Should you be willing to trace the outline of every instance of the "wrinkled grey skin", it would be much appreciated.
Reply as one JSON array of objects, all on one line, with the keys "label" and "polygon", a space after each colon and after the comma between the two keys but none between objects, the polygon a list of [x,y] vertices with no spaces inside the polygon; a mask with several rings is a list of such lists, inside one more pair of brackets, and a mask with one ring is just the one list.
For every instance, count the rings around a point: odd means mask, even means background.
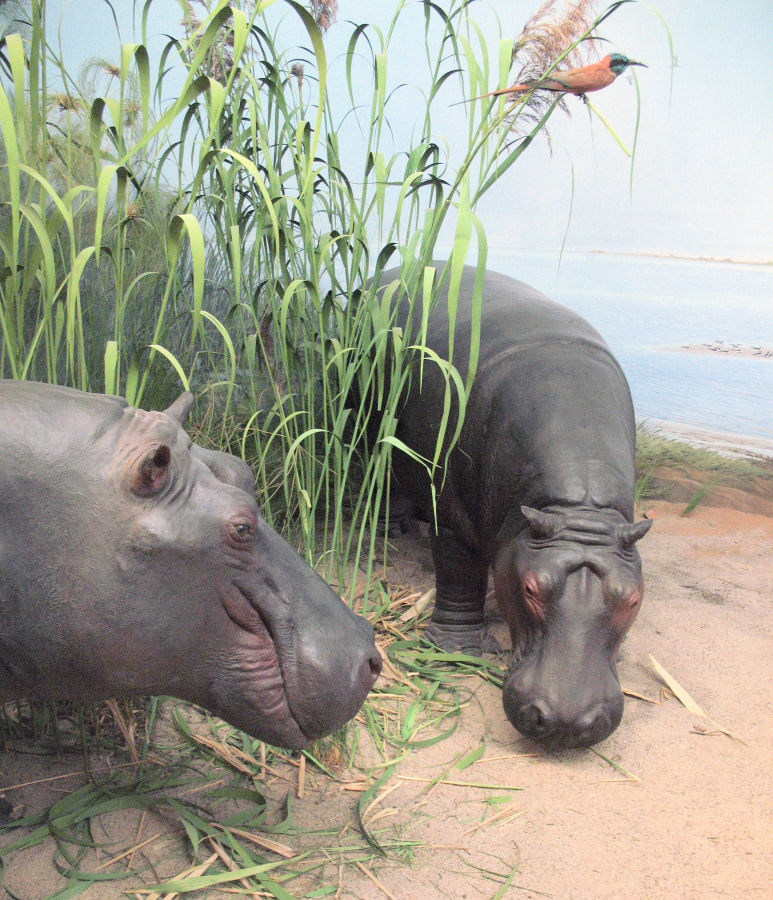
[{"label": "wrinkled grey skin", "polygon": [[[497,646],[482,624],[489,569],[493,567],[498,603],[511,632],[514,652],[502,700],[509,719],[522,734],[557,747],[587,746],[603,739],[618,726],[624,704],[615,669],[617,647],[638,612],[643,590],[640,561],[634,545],[651,523],[633,523],[635,425],[629,390],[624,375],[601,337],[585,320],[518,281],[495,273],[487,273],[484,286],[480,357],[459,443],[452,453],[437,504],[438,533],[431,538],[438,596],[426,637],[444,649],[493,650]],[[424,457],[432,459],[443,406],[444,380],[435,364],[425,361],[421,391],[415,365],[411,388],[399,416],[397,436]],[[400,452],[393,452],[394,471],[402,493],[418,499],[419,513],[431,520],[432,510],[427,472]],[[470,339],[473,268],[464,269],[455,331],[454,362],[466,379]],[[427,342],[442,358],[448,355],[447,293],[441,293],[431,314]],[[399,277],[398,269],[383,274],[382,285]],[[406,307],[403,303],[399,320],[405,324]]]},{"label": "wrinkled grey skin", "polygon": [[297,749],[341,726],[356,713],[382,667],[369,623],[352,612],[258,513],[250,470],[240,459],[194,445],[182,427],[193,398],[184,394],[166,413],[134,410],[121,399],[26,382],[0,381],[0,703],[14,698],[103,698],[134,694],[169,694],[198,703],[245,731],[276,745]]}]

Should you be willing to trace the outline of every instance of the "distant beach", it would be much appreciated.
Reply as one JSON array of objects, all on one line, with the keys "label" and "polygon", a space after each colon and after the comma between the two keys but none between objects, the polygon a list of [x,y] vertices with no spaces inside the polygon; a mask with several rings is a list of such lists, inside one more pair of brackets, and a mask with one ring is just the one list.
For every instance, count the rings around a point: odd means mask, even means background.
[{"label": "distant beach", "polygon": [[724,354],[739,358],[756,358],[773,360],[773,344],[748,345],[725,342],[720,340],[709,343],[694,343],[675,346],[665,346],[656,349],[668,352],[676,352],[698,354]]},{"label": "distant beach", "polygon": [[669,253],[654,251],[618,251],[594,249],[579,251],[574,250],[565,252],[585,252],[593,254],[616,256],[626,256],[668,260],[700,262],[722,263],[740,265],[767,266],[773,265],[773,260],[755,258],[731,257],[723,257],[708,255],[696,255]]},{"label": "distant beach", "polygon": [[700,449],[709,450],[724,456],[738,458],[754,458],[765,457],[773,460],[773,440],[767,439],[745,434],[739,434],[680,423],[672,422],[651,418],[640,419],[637,416],[637,423],[647,431],[664,438],[679,441]]}]

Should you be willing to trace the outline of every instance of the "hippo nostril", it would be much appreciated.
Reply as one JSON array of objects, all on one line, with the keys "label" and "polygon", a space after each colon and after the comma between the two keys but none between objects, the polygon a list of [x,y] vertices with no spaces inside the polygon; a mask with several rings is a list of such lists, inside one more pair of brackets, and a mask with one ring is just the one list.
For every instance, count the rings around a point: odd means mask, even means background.
[{"label": "hippo nostril", "polygon": [[381,673],[383,665],[382,658],[377,649],[370,656],[368,661],[373,684],[375,682]]},{"label": "hippo nostril", "polygon": [[366,691],[370,690],[382,671],[383,663],[381,655],[374,642],[374,632],[372,626],[362,618],[358,623],[361,629],[363,637],[370,645],[369,649],[360,656],[356,668],[356,676],[359,680],[360,685],[366,685]]},{"label": "hippo nostril", "polygon": [[524,734],[531,737],[538,737],[543,735],[551,730],[553,726],[551,711],[545,702],[538,700],[526,705],[520,710],[516,727]]},{"label": "hippo nostril", "polygon": [[582,732],[598,728],[602,726],[607,721],[607,716],[602,708],[594,708],[578,719],[577,723],[577,729]]},{"label": "hippo nostril", "polygon": [[357,691],[362,693],[362,700],[364,700],[364,695],[371,690],[381,673],[383,665],[382,658],[378,650],[375,647],[361,656],[355,670],[355,677],[357,680]]},{"label": "hippo nostril", "polygon": [[603,739],[611,733],[614,728],[606,711],[603,707],[595,707],[587,712],[576,721],[573,728],[574,736],[572,743],[576,746],[589,746]]}]

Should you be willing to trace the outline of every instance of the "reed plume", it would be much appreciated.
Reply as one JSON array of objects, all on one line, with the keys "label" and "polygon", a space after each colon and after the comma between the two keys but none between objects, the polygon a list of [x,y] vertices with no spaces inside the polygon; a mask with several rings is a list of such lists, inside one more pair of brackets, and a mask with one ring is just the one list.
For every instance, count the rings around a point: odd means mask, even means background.
[{"label": "reed plume", "polygon": [[313,17],[323,35],[336,20],[338,9],[338,5],[337,0],[309,0],[309,4]]},{"label": "reed plume", "polygon": [[[517,83],[539,79],[557,63],[556,72],[580,66],[588,62],[597,41],[594,37],[582,37],[592,28],[595,18],[595,0],[578,0],[568,3],[557,0],[546,0],[527,21],[513,45],[511,68],[518,73],[513,80]],[[513,124],[520,130],[529,123],[537,122],[554,102],[569,114],[565,96],[537,91],[525,96],[514,95],[518,118]]]}]

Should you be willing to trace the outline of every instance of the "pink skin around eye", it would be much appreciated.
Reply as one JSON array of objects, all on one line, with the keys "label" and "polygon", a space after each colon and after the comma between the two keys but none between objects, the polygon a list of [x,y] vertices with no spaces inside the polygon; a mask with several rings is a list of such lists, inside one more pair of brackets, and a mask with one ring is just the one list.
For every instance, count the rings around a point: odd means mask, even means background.
[{"label": "pink skin around eye", "polygon": [[615,631],[619,633],[623,633],[632,625],[640,607],[642,597],[642,593],[640,589],[636,588],[622,601],[615,607],[612,618],[612,626]]},{"label": "pink skin around eye", "polygon": [[524,577],[522,585],[522,596],[528,611],[533,618],[537,620],[544,620],[545,616],[545,603],[540,590],[539,584],[535,576],[531,572]]}]

